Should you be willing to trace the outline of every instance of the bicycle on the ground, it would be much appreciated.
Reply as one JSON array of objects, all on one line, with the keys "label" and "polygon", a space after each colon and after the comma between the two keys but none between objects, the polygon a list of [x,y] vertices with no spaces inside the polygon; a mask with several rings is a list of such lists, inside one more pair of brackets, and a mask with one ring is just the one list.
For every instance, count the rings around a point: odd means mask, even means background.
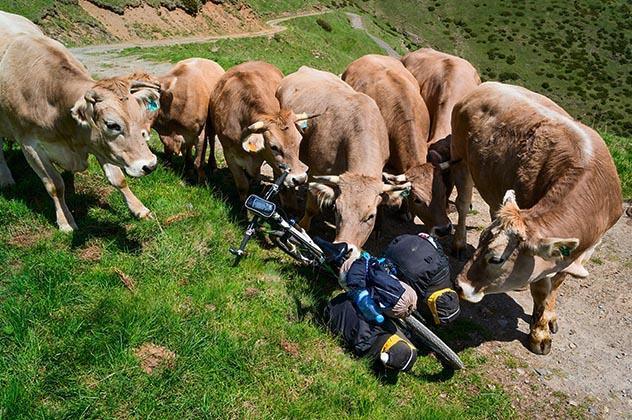
[{"label": "bicycle on the ground", "polygon": [[[334,244],[318,237],[311,238],[294,220],[283,217],[277,210],[277,206],[272,200],[279,192],[289,171],[284,171],[265,192],[262,197],[253,193],[245,200],[245,207],[254,214],[247,228],[240,244],[239,248],[230,248],[230,252],[236,256],[235,265],[246,255],[245,249],[250,239],[258,232],[262,233],[284,252],[295,260],[304,265],[324,269],[336,279],[338,275],[329,264],[329,261],[339,261],[344,260],[350,251],[345,243],[338,243]],[[416,345],[426,347],[435,353],[442,365],[454,369],[463,369],[464,365],[459,356],[428,327],[424,318],[418,311],[414,311],[411,315],[404,319],[392,318],[400,326],[403,331]]]}]

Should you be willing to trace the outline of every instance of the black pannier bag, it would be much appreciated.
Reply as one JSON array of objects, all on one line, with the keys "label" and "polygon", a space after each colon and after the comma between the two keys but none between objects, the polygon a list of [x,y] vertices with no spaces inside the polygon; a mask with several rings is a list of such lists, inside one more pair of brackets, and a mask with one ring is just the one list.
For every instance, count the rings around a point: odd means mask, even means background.
[{"label": "black pannier bag", "polygon": [[449,261],[442,248],[432,236],[422,233],[416,235],[405,234],[397,237],[384,249],[383,256],[393,264],[398,278],[411,286],[418,295],[417,309],[425,318],[433,320],[436,325],[445,325],[458,317],[460,310],[458,294],[452,288]]}]

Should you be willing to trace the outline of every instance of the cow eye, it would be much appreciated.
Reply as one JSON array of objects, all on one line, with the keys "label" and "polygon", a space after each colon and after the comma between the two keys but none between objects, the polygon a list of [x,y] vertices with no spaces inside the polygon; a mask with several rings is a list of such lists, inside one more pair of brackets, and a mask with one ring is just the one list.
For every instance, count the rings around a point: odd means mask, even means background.
[{"label": "cow eye", "polygon": [[418,198],[415,198],[414,201],[414,203],[418,204],[422,204],[422,200]]},{"label": "cow eye", "polygon": [[275,145],[271,145],[271,147],[270,147],[272,151],[277,153],[281,151],[280,150],[279,147]]},{"label": "cow eye", "polygon": [[488,261],[490,264],[494,264],[496,265],[501,264],[505,261],[502,257],[493,256],[489,258]]},{"label": "cow eye", "polygon": [[108,129],[115,132],[119,132],[121,131],[121,127],[118,123],[111,121],[106,121],[105,124],[107,128]]},{"label": "cow eye", "polygon": [[371,214],[367,216],[363,221],[366,223],[373,219],[375,216],[375,214]]}]

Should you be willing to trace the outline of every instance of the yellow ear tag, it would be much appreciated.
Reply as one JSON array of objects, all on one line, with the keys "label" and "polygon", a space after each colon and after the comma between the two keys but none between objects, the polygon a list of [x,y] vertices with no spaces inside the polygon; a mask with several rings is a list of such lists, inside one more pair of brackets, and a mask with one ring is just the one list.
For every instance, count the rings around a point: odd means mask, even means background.
[{"label": "yellow ear tag", "polygon": [[255,144],[254,144],[250,142],[249,142],[247,147],[250,152],[256,152],[257,149]]}]

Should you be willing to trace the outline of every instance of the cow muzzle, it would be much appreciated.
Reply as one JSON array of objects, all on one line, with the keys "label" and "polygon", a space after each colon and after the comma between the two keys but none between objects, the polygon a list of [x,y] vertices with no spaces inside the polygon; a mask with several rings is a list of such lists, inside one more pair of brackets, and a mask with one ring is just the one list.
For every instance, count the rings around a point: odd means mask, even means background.
[{"label": "cow muzzle", "polygon": [[451,234],[452,232],[452,225],[453,224],[449,223],[446,225],[440,226],[436,226],[431,229],[431,234],[439,237],[443,237]]},{"label": "cow muzzle", "polygon": [[484,295],[480,290],[476,291],[474,287],[467,283],[463,283],[457,279],[456,290],[458,293],[460,298],[469,302],[474,303],[478,303],[483,299]]},{"label": "cow muzzle", "polygon": [[136,177],[140,177],[148,174],[154,171],[157,166],[157,157],[153,154],[151,159],[143,159],[135,161],[132,165],[125,166],[125,171],[129,176]]},{"label": "cow muzzle", "polygon": [[308,178],[307,173],[303,173],[299,174],[289,174],[285,180],[285,186],[288,187],[295,187],[304,184],[307,180]]}]

